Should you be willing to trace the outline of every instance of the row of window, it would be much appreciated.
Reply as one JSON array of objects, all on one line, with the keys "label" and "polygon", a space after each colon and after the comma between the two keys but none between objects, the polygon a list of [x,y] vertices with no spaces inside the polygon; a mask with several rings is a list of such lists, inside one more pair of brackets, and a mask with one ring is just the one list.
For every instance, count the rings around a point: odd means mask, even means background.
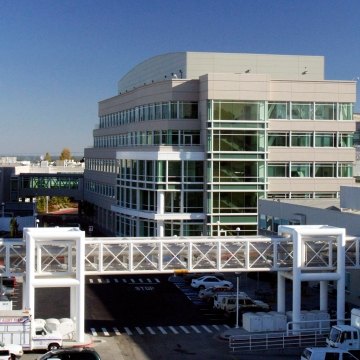
[{"label": "row of window", "polygon": [[166,102],[149,104],[143,105],[117,112],[100,116],[100,128],[104,128],[115,127],[131,123],[153,120],[168,119],[198,119],[198,102],[171,101],[173,102]]},{"label": "row of window", "polygon": [[290,146],[297,147],[353,147],[353,133],[321,132],[273,132],[268,134],[268,146],[279,146],[286,147]]},{"label": "row of window", "polygon": [[[155,131],[137,132],[130,132],[125,134],[101,136],[94,137],[94,147],[99,148],[130,146],[157,145],[170,146],[183,146],[200,145],[200,130],[153,130]],[[319,147],[353,147],[353,133],[321,132],[285,132],[272,132],[268,134],[268,146]],[[264,151],[265,147],[265,135],[263,131],[249,130],[227,130],[213,130],[212,135],[209,133],[209,150],[213,146],[213,151]]]},{"label": "row of window", "polygon": [[353,103],[326,103],[304,102],[267,102],[249,102],[227,101],[209,101],[209,119],[216,120],[242,120],[263,121],[267,119],[312,120],[353,120]]},{"label": "row of window", "polygon": [[321,163],[311,162],[309,163],[270,163],[268,166],[268,177],[332,177],[330,178],[339,177],[353,177],[353,163],[343,163],[339,162],[329,163]]},{"label": "row of window", "polygon": [[200,145],[200,131],[196,130],[156,130],[152,131],[138,131],[115,135],[97,136],[94,137],[94,147],[97,148],[119,147],[128,146],[134,146],[153,145],[157,146],[161,145],[176,146],[181,146]]},{"label": "row of window", "polygon": [[[196,192],[188,191],[175,192],[167,191],[164,194],[165,197],[164,202],[164,209],[165,213],[203,213],[203,191]],[[118,205],[125,208],[132,209],[140,211],[155,212],[158,207],[157,191],[153,191],[130,188],[120,186],[118,194]]]},{"label": "row of window", "polygon": [[267,195],[267,199],[309,199],[328,198],[338,198],[340,194],[337,192],[286,192],[282,193],[278,192],[274,192],[272,193],[268,193]]},{"label": "row of window", "polygon": [[120,171],[119,178],[122,180],[134,180],[142,183],[147,182],[166,182],[189,183],[199,183],[203,184],[204,180],[203,161],[169,161],[161,160],[163,161],[143,160],[120,160]]},{"label": "row of window", "polygon": [[43,176],[25,175],[20,177],[20,187],[24,189],[78,189],[79,187],[80,178],[74,178],[73,176],[65,177],[58,177],[48,176],[50,177]]},{"label": "row of window", "polygon": [[114,186],[108,184],[100,183],[91,180],[87,180],[86,182],[85,180],[85,190],[108,198],[115,199],[115,190]]},{"label": "row of window", "polygon": [[90,170],[102,172],[116,173],[116,168],[117,160],[113,159],[106,159],[90,158],[86,158],[85,161],[85,169]]},{"label": "row of window", "polygon": [[[137,218],[133,218],[122,215],[117,217],[117,236],[129,236],[152,237],[156,236],[157,232],[157,221],[146,219]],[[164,223],[164,236],[199,236],[203,235],[204,224],[203,221],[195,220],[165,220]]]}]

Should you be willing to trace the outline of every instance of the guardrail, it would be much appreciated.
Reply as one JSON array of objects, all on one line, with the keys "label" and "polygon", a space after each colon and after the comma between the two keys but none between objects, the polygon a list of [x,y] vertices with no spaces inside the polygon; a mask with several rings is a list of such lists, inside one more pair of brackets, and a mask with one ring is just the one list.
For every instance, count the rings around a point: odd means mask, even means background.
[{"label": "guardrail", "polygon": [[296,335],[289,335],[285,333],[274,333],[243,335],[230,336],[229,341],[229,347],[232,352],[243,351],[249,351],[272,350],[290,348],[302,348],[312,346],[316,346],[318,347],[326,345],[326,334],[320,334],[316,332],[311,333],[307,332]]}]

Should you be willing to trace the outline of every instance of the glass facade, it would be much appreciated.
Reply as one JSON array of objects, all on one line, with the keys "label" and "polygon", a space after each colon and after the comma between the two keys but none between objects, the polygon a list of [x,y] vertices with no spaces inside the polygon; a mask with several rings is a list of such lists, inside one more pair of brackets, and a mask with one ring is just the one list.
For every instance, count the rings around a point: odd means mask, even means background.
[{"label": "glass facade", "polygon": [[268,102],[268,119],[297,120],[353,120],[353,103],[326,103],[304,102]]},{"label": "glass facade", "polygon": [[207,151],[208,155],[207,164],[207,211],[208,233],[212,235],[236,235],[236,227],[240,226],[242,234],[255,234],[257,221],[257,198],[264,196],[266,184],[266,121],[265,102],[250,102],[220,101],[214,100],[208,102],[208,127],[207,132],[208,138]]}]

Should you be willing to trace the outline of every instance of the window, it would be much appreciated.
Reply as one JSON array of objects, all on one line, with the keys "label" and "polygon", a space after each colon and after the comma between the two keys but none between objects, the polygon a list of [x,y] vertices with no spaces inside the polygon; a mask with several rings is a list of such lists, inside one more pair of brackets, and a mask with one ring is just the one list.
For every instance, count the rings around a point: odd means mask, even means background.
[{"label": "window", "polygon": [[315,120],[335,120],[336,118],[336,104],[332,103],[333,104],[315,104]]},{"label": "window", "polygon": [[289,144],[289,134],[284,132],[285,133],[269,133],[268,136],[268,146],[278,146],[287,147]]},{"label": "window", "polygon": [[353,175],[353,168],[352,164],[343,163],[339,163],[338,170],[338,177],[352,177]]},{"label": "window", "polygon": [[311,177],[312,175],[312,167],[310,163],[306,163],[302,164],[293,163],[292,165],[291,163],[291,177]]},{"label": "window", "polygon": [[289,117],[288,110],[289,110],[288,103],[273,103],[269,102],[268,105],[268,119],[286,119]]},{"label": "window", "polygon": [[340,103],[339,106],[339,114],[338,119],[341,120],[352,120],[353,118],[353,104],[347,103]]},{"label": "window", "polygon": [[287,177],[289,176],[288,171],[288,165],[285,163],[277,163],[279,164],[273,163],[275,164],[269,164],[268,167],[268,177]]},{"label": "window", "polygon": [[247,103],[237,102],[230,102],[214,101],[214,120],[264,120],[264,103],[251,102]]},{"label": "window", "polygon": [[291,108],[291,118],[295,120],[302,119],[304,119],[309,120],[313,118],[312,111],[312,104],[310,103],[292,103]]},{"label": "window", "polygon": [[295,133],[291,134],[291,146],[298,147],[312,147],[313,143],[312,138],[313,140],[313,136],[312,133]]},{"label": "window", "polygon": [[336,134],[334,133],[316,133],[315,136],[315,146],[318,147],[334,147],[336,142],[335,140],[336,138]]},{"label": "window", "polygon": [[336,165],[335,163],[325,164],[327,163],[322,164],[320,163],[316,163],[315,166],[315,177],[335,177],[336,175]]},{"label": "window", "polygon": [[354,143],[354,138],[353,134],[340,133],[338,137],[338,147],[353,147]]}]

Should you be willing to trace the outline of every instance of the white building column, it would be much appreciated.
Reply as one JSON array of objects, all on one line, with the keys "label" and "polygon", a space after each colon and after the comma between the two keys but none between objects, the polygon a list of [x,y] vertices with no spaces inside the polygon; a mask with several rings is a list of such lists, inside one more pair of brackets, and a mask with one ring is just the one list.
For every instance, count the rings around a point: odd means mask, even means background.
[{"label": "white building column", "polygon": [[328,281],[320,281],[320,310],[323,311],[328,311]]},{"label": "white building column", "polygon": [[302,256],[302,236],[297,232],[293,232],[293,247],[294,251],[293,262],[293,288],[292,311],[293,316],[292,320],[296,323],[292,326],[294,330],[300,330],[301,327],[299,323],[297,323],[301,321],[301,278]]},{"label": "white building column", "polygon": [[[345,268],[345,250],[346,236],[345,229],[341,229],[341,234],[337,236],[337,267],[336,271],[339,277],[337,281],[337,319],[345,319],[345,275],[346,277]],[[343,321],[339,321],[338,324],[343,324]]]},{"label": "white building column", "polygon": [[278,271],[277,276],[277,311],[280,312],[285,313],[286,309],[286,301],[285,303],[286,297],[285,298],[286,291],[286,278],[283,276],[281,271]]},{"label": "white building column", "polygon": [[[165,213],[165,194],[163,191],[159,191],[158,193],[157,191],[157,214],[161,214],[161,215]],[[164,225],[164,221],[162,220],[158,220],[157,223],[157,236],[160,237],[164,237],[165,235]]]}]

